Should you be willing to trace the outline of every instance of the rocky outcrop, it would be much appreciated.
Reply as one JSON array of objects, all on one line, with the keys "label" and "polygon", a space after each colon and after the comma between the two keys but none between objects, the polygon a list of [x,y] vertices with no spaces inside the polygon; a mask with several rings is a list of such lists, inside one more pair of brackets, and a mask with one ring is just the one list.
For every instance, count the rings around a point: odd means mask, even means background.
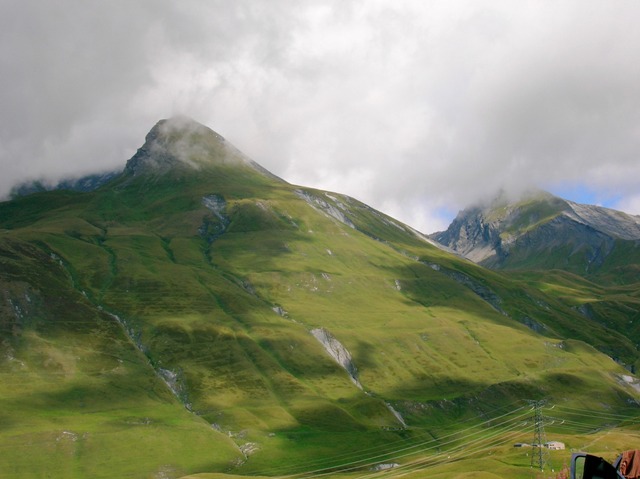
[{"label": "rocky outcrop", "polygon": [[592,273],[601,268],[620,241],[633,241],[640,255],[640,217],[597,206],[583,205],[564,200],[544,192],[535,192],[513,203],[500,198],[489,204],[466,209],[460,212],[446,231],[432,234],[431,238],[471,260],[484,266],[495,269],[526,267],[539,267],[564,269],[579,273]]},{"label": "rocky outcrop", "polygon": [[612,238],[628,240],[640,240],[640,216],[631,215],[618,211],[603,207],[567,202],[572,208],[564,214],[576,222],[590,227]]},{"label": "rocky outcrop", "polygon": [[383,463],[370,467],[369,471],[374,471],[376,472],[383,471],[399,467],[399,463]]},{"label": "rocky outcrop", "polygon": [[187,388],[186,387],[183,376],[182,371],[175,371],[158,367],[157,371],[158,375],[172,392],[185,407],[187,410],[192,411],[192,406],[188,398]]},{"label": "rocky outcrop", "polygon": [[474,262],[478,263],[497,254],[501,244],[499,225],[488,221],[480,208],[472,208],[460,212],[446,231],[433,234],[430,237],[439,243],[453,250]]},{"label": "rocky outcrop", "polygon": [[295,192],[298,196],[306,201],[309,205],[327,215],[352,228],[356,227],[346,215],[344,206],[341,207],[340,203],[336,203],[335,198],[330,198],[327,194],[327,199],[321,197],[313,194],[305,190],[299,189],[295,190]]},{"label": "rocky outcrop", "polygon": [[188,411],[193,412],[192,406],[189,400],[188,393],[182,372],[181,370],[175,371],[160,367],[151,360],[149,348],[142,342],[142,333],[133,326],[130,322],[119,316],[100,307],[100,309],[117,321],[128,338],[138,351],[140,351],[147,359],[148,363],[154,370],[157,375]]},{"label": "rocky outcrop", "polygon": [[362,386],[359,381],[357,369],[348,350],[328,331],[322,328],[311,329],[311,334],[320,342],[331,357],[341,366],[345,369],[356,386],[362,389]]},{"label": "rocky outcrop", "polygon": [[205,239],[210,244],[225,232],[230,223],[230,219],[226,214],[226,200],[220,195],[213,194],[202,197],[202,204],[212,213],[213,217],[209,216],[205,216],[201,225],[198,231],[199,235]]},{"label": "rocky outcrop", "polygon": [[126,162],[125,173],[134,176],[150,172],[163,173],[176,167],[185,165],[197,167],[190,157],[199,152],[205,152],[202,142],[194,142],[192,137],[196,135],[208,137],[207,140],[213,140],[221,145],[224,143],[224,138],[206,127],[190,119],[183,117],[160,120],[149,132],[145,138],[145,142],[131,159]]},{"label": "rocky outcrop", "polygon": [[[348,374],[353,383],[362,390],[363,388],[358,378],[358,372],[350,353],[331,333],[324,328],[317,328],[310,331],[313,336],[321,343],[327,352]],[[404,428],[408,427],[401,414],[388,402],[384,402],[384,405],[400,424]]]},{"label": "rocky outcrop", "polygon": [[385,405],[387,408],[400,424],[406,429],[407,425],[404,419],[400,413],[389,403],[385,401]]}]

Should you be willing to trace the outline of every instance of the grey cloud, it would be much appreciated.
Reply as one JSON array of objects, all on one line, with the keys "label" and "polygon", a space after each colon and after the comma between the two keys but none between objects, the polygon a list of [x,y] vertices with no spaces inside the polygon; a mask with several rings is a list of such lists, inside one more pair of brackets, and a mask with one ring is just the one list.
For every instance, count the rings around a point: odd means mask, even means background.
[{"label": "grey cloud", "polygon": [[348,193],[426,231],[441,227],[446,215],[499,188],[580,184],[599,192],[615,191],[624,194],[619,205],[638,205],[640,168],[636,157],[640,140],[640,63],[640,34],[633,23],[640,13],[638,2],[461,2],[286,0],[94,2],[63,0],[43,1],[4,1],[0,7],[0,71],[2,75],[0,131],[1,196],[16,182],[33,177],[56,178],[124,165],[158,119],[184,113],[219,132],[256,161],[286,180]]}]

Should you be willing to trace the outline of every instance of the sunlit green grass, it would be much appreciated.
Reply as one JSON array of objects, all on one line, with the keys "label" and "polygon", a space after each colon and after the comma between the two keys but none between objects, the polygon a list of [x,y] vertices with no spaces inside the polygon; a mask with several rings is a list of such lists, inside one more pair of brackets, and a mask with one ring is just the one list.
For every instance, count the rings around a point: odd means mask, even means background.
[{"label": "sunlit green grass", "polygon": [[[221,164],[196,172],[184,168],[163,176],[122,177],[97,192],[39,194],[0,204],[0,284],[5,298],[0,315],[0,471],[20,477],[170,477],[226,473],[277,476],[336,466],[375,450],[380,462],[392,459],[396,448],[415,446],[446,431],[456,434],[528,399],[546,399],[586,409],[620,411],[638,398],[638,393],[619,379],[627,371],[601,351],[628,364],[638,360],[634,342],[614,331],[634,315],[625,311],[639,299],[631,286],[605,287],[567,274],[506,274],[491,272],[435,248],[398,223],[347,197],[308,189],[309,193],[349,216],[348,225],[299,197],[295,187],[243,167]],[[507,445],[448,462],[436,456],[448,449],[440,444],[441,450],[407,455],[402,464],[426,459],[432,477],[524,477],[528,459]],[[325,328],[349,350],[356,367],[361,390],[309,332],[313,328]],[[202,234],[203,226],[222,223],[202,205],[202,197],[214,194],[225,198],[227,222],[215,237]],[[613,312],[613,325],[586,318],[577,308],[590,303],[597,319]],[[165,370],[175,374],[183,391],[177,398],[161,378]],[[470,283],[496,298],[496,305],[480,297]],[[389,407],[399,412],[409,426],[405,428]],[[238,449],[256,445],[247,457]],[[420,477],[419,467],[408,475]]]}]

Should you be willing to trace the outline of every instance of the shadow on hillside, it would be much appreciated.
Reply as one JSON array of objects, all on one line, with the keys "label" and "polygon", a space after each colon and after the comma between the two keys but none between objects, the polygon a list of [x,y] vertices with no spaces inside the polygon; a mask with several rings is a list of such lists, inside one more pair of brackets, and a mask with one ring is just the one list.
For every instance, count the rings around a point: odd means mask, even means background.
[{"label": "shadow on hillside", "polygon": [[[62,418],[69,414],[107,413],[111,411],[134,409],[139,411],[146,407],[151,411],[155,407],[170,403],[175,401],[169,390],[149,369],[147,374],[131,371],[124,373],[96,375],[92,377],[86,375],[66,382],[48,386],[47,390],[43,390],[45,385],[18,398],[7,401],[10,410],[25,410],[46,412],[48,416]],[[176,407],[182,407],[176,402]]]},{"label": "shadow on hillside", "polygon": [[[196,365],[200,368],[210,368],[211,373],[222,375],[231,380],[235,377],[246,377],[251,371],[258,378],[267,378],[275,387],[282,373],[292,382],[336,375],[344,384],[351,384],[347,374],[326,352],[317,340],[302,327],[296,323],[278,320],[274,312],[274,321],[268,322],[247,316],[241,321],[231,317],[221,320],[214,316],[191,322],[182,322],[178,319],[161,321],[147,330],[145,344],[154,360],[161,363],[183,367],[188,374],[188,365]],[[304,390],[302,385],[295,386],[290,384],[286,388]],[[259,379],[266,384],[267,380]]]},{"label": "shadow on hillside", "polygon": [[405,298],[407,302],[427,308],[443,307],[457,309],[500,324],[510,324],[503,309],[504,303],[507,298],[500,297],[496,291],[499,287],[494,289],[491,284],[462,273],[451,270],[435,269],[425,264],[417,263],[408,266],[391,270],[390,273],[398,276],[399,291]]}]

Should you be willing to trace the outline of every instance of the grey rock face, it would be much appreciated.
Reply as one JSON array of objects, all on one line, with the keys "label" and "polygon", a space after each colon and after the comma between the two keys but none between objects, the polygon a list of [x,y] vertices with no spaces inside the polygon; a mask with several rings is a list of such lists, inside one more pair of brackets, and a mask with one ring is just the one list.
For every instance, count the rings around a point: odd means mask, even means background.
[{"label": "grey rock face", "polygon": [[474,208],[460,212],[446,231],[431,235],[432,239],[477,263],[495,255],[501,246],[500,227],[498,223],[489,221],[485,216],[480,208]]},{"label": "grey rock face", "polygon": [[306,201],[310,205],[316,209],[350,227],[355,229],[355,226],[349,218],[344,214],[345,207],[339,203],[337,205],[335,198],[329,198],[334,201],[330,202],[317,195],[314,195],[307,191],[300,189],[295,190],[295,192],[298,196]]},{"label": "grey rock face", "polygon": [[178,166],[190,166],[194,168],[199,166],[191,159],[199,154],[206,154],[202,139],[195,141],[195,136],[205,137],[208,144],[218,144],[222,147],[225,142],[224,138],[205,126],[186,117],[173,117],[175,118],[160,120],[149,132],[145,138],[145,143],[127,163],[125,167],[125,172],[131,175],[136,176],[144,172],[151,172],[162,173]]},{"label": "grey rock face", "polygon": [[631,215],[618,211],[602,207],[567,202],[572,209],[566,213],[567,217],[572,219],[577,222],[591,227],[595,230],[603,233],[613,238],[629,240],[636,240],[640,239],[640,216]]},{"label": "grey rock face", "polygon": [[[555,197],[547,193],[539,192],[512,203],[498,200],[489,205],[469,208],[460,212],[446,231],[432,234],[431,238],[475,262],[494,269],[518,267],[548,262],[547,267],[552,267],[581,270],[576,272],[593,272],[604,264],[619,240],[640,242],[640,217],[598,206],[578,204]],[[557,251],[562,251],[565,257],[560,257]]]},{"label": "grey rock face", "polygon": [[346,370],[354,384],[361,389],[363,388],[358,379],[357,369],[349,352],[330,332],[323,328],[311,329],[311,333],[323,346],[327,352],[339,365]]},{"label": "grey rock face", "polygon": [[230,223],[230,219],[226,214],[226,200],[220,195],[213,194],[202,197],[202,204],[213,214],[213,218],[205,217],[202,224],[197,232],[210,244],[225,232]]}]

